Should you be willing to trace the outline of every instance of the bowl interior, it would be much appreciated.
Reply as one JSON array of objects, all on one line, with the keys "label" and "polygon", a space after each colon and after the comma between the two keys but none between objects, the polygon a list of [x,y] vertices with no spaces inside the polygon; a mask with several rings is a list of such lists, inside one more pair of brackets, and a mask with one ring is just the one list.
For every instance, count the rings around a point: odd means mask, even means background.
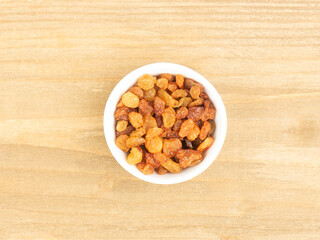
[{"label": "bowl interior", "polygon": [[[126,75],[115,87],[109,97],[105,108],[104,117],[104,130],[106,139],[110,150],[115,158],[123,168],[133,175],[148,182],[162,184],[170,184],[182,182],[190,179],[196,176],[202,172],[214,161],[222,147],[226,135],[227,121],[225,108],[220,96],[211,83],[198,73],[191,69],[181,65],[169,63],[154,63],[139,68]],[[184,169],[178,174],[171,174],[159,175],[155,173],[151,175],[145,175],[139,171],[136,167],[127,163],[126,158],[127,154],[120,150],[115,144],[115,122],[114,113],[116,109],[116,106],[122,94],[126,92],[131,86],[135,84],[138,78],[145,73],[152,75],[157,75],[161,73],[181,74],[187,78],[191,78],[203,85],[206,92],[216,108],[216,114],[215,118],[216,128],[214,135],[215,141],[213,145],[207,151],[203,161],[196,166]]]}]

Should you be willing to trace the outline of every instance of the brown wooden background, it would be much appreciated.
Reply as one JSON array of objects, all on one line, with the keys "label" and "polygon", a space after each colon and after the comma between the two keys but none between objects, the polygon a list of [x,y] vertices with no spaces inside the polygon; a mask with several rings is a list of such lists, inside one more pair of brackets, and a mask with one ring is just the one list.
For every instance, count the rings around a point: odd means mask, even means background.
[{"label": "brown wooden background", "polygon": [[[0,239],[20,240],[85,239],[143,239],[264,240],[316,240],[320,239],[320,9],[320,2],[315,0],[207,1],[145,1],[48,0],[8,1],[0,0]],[[133,177],[120,167],[110,154],[103,135],[102,119],[105,103],[112,89],[124,75],[142,65],[162,61],[178,63],[193,68],[211,81],[220,93],[225,103],[228,116],[228,134],[222,152],[212,166],[201,175],[186,183],[167,186],[148,184]]]}]

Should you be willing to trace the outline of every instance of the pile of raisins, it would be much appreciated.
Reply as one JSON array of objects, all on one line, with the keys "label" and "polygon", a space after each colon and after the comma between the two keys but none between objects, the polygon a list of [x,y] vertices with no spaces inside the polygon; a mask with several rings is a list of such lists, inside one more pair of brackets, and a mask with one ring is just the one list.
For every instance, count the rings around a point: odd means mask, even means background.
[{"label": "pile of raisins", "polygon": [[204,152],[213,144],[214,140],[212,137],[215,130],[215,124],[214,120],[216,109],[205,92],[203,86],[195,81],[178,74],[175,76],[171,74],[165,73],[157,76],[153,76],[146,74],[140,77],[135,85],[128,90],[122,97],[118,104],[115,112],[116,126],[116,144],[123,152],[129,152],[127,159],[128,163],[134,165],[143,173],[147,175],[153,173],[155,169],[161,176],[167,172],[176,173],[180,172],[184,168],[195,166],[201,162],[204,156]]}]

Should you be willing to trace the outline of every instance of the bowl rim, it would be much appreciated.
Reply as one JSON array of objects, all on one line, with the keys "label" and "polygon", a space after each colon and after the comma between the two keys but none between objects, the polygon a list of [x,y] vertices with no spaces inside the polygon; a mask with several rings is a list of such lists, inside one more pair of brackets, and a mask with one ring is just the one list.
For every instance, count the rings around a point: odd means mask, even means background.
[{"label": "bowl rim", "polygon": [[[227,119],[226,110],[220,95],[212,84],[200,74],[191,68],[179,64],[164,62],[158,62],[145,65],[134,70],[129,73],[120,80],[111,92],[106,103],[104,113],[103,121],[104,133],[106,141],[111,153],[118,163],[129,173],[138,178],[147,182],[159,184],[174,184],[187,181],[197,176],[203,172],[214,162],[222,148],[225,140],[227,129]],[[115,124],[114,113],[117,104],[122,94],[126,92],[137,80],[142,75],[146,73],[156,75],[160,73],[182,74],[182,75],[195,80],[203,85],[208,96],[215,106],[216,110],[215,122],[218,123],[216,127],[214,144],[209,148],[202,162],[196,166],[188,168],[177,174],[158,175],[156,172],[150,175],[144,175],[134,166],[127,163],[125,158],[126,154],[119,149],[115,144]],[[164,71],[160,69],[166,69]],[[217,122],[217,116],[219,121]]]}]

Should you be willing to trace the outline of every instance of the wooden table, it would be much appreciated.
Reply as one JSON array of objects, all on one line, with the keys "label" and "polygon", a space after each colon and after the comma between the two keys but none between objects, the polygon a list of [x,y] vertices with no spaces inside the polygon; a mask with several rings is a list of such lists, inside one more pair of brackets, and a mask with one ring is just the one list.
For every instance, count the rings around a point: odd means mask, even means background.
[{"label": "wooden table", "polygon": [[[24,1],[0,0],[0,239],[12,240],[93,239],[126,239],[301,240],[320,240],[320,4],[318,0],[268,1],[114,1],[76,0],[64,1],[34,0]],[[225,144],[218,158],[204,173],[192,180],[182,184],[163,186],[146,183],[130,175],[112,157],[105,142],[102,122],[105,103],[112,89],[123,76],[140,66],[155,62],[173,62],[191,67],[208,78],[220,93],[225,103],[228,117],[228,131]]]}]

